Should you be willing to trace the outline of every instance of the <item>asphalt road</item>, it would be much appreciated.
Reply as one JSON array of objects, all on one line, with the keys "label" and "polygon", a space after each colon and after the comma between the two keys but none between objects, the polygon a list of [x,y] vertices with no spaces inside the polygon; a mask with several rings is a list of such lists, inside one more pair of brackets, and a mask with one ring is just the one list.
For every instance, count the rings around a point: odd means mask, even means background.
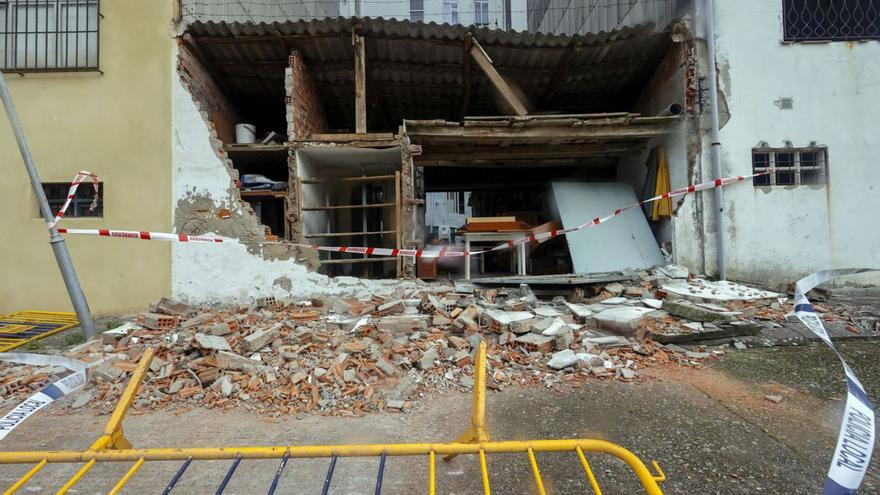
[{"label": "asphalt road", "polygon": [[[536,388],[509,388],[488,395],[488,423],[493,439],[604,438],[628,448],[646,461],[657,460],[669,479],[661,485],[665,494],[819,494],[834,445],[845,395],[842,370],[831,352],[819,346],[740,350],[699,368],[677,367],[655,369],[635,383],[594,381],[581,388],[558,391]],[[407,414],[380,414],[359,418],[291,418],[270,422],[242,409],[226,413],[199,410],[177,415],[165,411],[132,416],[125,420],[126,435],[139,447],[178,446],[311,444],[362,442],[450,441],[467,425],[469,396],[454,391],[425,398],[422,408]],[[59,404],[39,413],[3,441],[3,450],[84,449],[96,438],[107,418],[82,410],[69,414]],[[549,494],[591,493],[576,457],[571,454],[540,454],[538,460]],[[497,455],[488,458],[493,494],[536,493],[527,456]],[[478,460],[462,455],[449,463],[438,461],[438,494],[481,494]],[[383,494],[426,493],[427,459],[388,458]],[[339,459],[330,494],[373,494],[378,459],[344,459]],[[278,493],[320,493],[328,463],[326,459],[290,461]],[[879,343],[863,341],[839,346],[874,398],[880,392]],[[631,471],[619,461],[599,454],[589,456],[605,495],[641,493]],[[265,493],[277,466],[276,460],[242,461],[225,494]],[[173,493],[214,493],[231,461],[201,461],[193,463]],[[178,462],[147,463],[131,480],[125,493],[160,493],[179,466]],[[91,470],[69,493],[106,493],[130,465],[101,463]],[[50,465],[24,487],[21,493],[53,493],[78,467],[73,465]],[[21,466],[0,466],[0,486],[8,486],[28,469]],[[860,494],[880,493],[878,470],[873,466]],[[765,395],[782,395],[782,403],[771,402]]]}]

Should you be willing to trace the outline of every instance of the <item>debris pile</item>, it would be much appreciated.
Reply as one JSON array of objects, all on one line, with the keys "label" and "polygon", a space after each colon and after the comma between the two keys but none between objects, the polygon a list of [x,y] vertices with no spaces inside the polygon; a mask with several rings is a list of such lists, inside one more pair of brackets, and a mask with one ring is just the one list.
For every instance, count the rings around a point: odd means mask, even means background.
[{"label": "debris pile", "polygon": [[[689,340],[682,337],[715,332],[721,337],[746,334],[768,322],[757,321],[761,310],[779,302],[779,295],[732,284],[718,284],[689,278],[685,268],[670,266],[641,274],[632,285],[615,282],[593,287],[589,296],[579,289],[571,297],[540,301],[526,284],[512,289],[475,289],[473,293],[456,293],[449,285],[402,285],[389,294],[367,298],[327,296],[306,301],[284,303],[268,296],[248,305],[199,308],[165,298],[133,320],[67,353],[92,364],[91,375],[94,385],[74,401],[76,408],[89,404],[105,413],[113,408],[147,346],[157,349],[133,411],[163,408],[181,411],[194,407],[221,408],[241,407],[268,415],[303,415],[313,413],[347,416],[382,410],[400,411],[415,408],[426,393],[451,388],[469,391],[473,386],[475,348],[482,339],[488,343],[488,387],[498,390],[513,384],[552,387],[564,384],[577,387],[591,379],[635,380],[643,368],[674,362],[690,365],[725,350],[687,350],[676,344]],[[0,394],[5,397],[30,393],[53,377],[48,371],[6,366],[0,367]]]}]

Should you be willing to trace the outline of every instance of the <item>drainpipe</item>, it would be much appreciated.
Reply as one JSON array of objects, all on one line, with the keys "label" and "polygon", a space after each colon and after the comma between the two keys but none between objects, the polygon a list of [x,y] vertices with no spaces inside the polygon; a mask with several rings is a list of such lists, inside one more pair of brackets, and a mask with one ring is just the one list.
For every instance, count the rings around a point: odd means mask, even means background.
[{"label": "drainpipe", "polygon": [[[710,140],[711,144],[711,171],[713,179],[721,179],[721,147],[719,131],[719,121],[715,41],[714,0],[705,0],[705,9],[707,50],[709,68],[709,91],[711,126]],[[713,187],[716,227],[716,240],[718,276],[720,280],[726,280],[727,276],[725,252],[724,220],[723,211],[723,192],[722,187]]]},{"label": "drainpipe", "polygon": [[[88,340],[96,338],[98,333],[91,318],[90,312],[86,299],[79,282],[63,237],[59,233],[56,227],[49,229],[49,241],[60,270],[71,301],[80,324]],[[54,219],[34,163],[4,77],[0,72],[0,95],[27,171],[42,214],[48,224]]]}]

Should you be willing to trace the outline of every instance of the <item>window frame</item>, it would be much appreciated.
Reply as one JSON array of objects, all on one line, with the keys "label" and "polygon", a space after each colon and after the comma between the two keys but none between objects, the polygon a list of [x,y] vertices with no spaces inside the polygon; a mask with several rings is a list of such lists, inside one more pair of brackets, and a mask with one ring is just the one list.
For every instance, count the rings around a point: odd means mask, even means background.
[{"label": "window frame", "polygon": [[[410,22],[425,22],[425,11],[424,4],[425,0],[409,0],[409,18]],[[420,4],[422,8],[414,8],[415,4]]]},{"label": "window frame", "polygon": [[[752,173],[771,172],[766,175],[753,178],[753,186],[758,187],[827,185],[828,181],[828,148],[823,146],[788,148],[757,147],[752,149]],[[812,165],[804,165],[804,158],[805,154],[815,154],[815,159],[807,161]],[[804,182],[804,171],[810,175],[815,174],[815,178],[809,182]],[[780,174],[786,178],[780,182]],[[766,159],[758,160],[759,156]],[[781,166],[780,163],[787,163]]]},{"label": "window frame", "polygon": [[[64,219],[75,218],[85,219],[104,218],[104,182],[100,181],[99,188],[98,202],[94,212],[89,212],[89,207],[94,200],[94,187],[92,182],[83,182],[77,190],[75,195],[64,215]],[[42,187],[47,199],[51,213],[56,216],[66,200],[71,185],[70,182],[43,182]],[[42,218],[39,206],[37,204],[37,217]]]},{"label": "window frame", "polygon": [[[823,7],[819,4],[824,0],[781,0],[782,16],[781,31],[783,43],[789,44],[800,43],[826,43],[844,41],[857,41],[880,40],[880,0],[841,0],[840,5],[834,6],[829,0],[827,6]],[[833,24],[828,22],[831,17],[837,22]],[[869,18],[872,13],[875,19]],[[845,21],[842,16],[848,16]]]},{"label": "window frame", "polygon": [[[473,0],[473,25],[477,27],[486,27],[490,26],[491,22],[489,16],[489,0]],[[485,22],[478,22],[478,15],[485,18]]]},{"label": "window frame", "polygon": [[[100,55],[101,7],[100,0],[0,0],[0,71],[9,73],[74,72],[100,72]],[[24,9],[23,27],[18,26]],[[70,21],[73,12],[74,22]]]}]

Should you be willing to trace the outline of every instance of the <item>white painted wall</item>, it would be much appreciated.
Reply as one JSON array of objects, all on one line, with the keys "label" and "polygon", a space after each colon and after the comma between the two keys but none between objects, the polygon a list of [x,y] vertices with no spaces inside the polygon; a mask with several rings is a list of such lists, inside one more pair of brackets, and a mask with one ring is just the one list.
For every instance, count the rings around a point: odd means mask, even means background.
[{"label": "white painted wall", "polygon": [[[360,11],[362,17],[379,17],[406,20],[410,19],[410,0],[361,0]],[[424,0],[424,22],[443,23],[453,24],[454,19],[447,13],[451,9],[444,9],[444,0]],[[511,29],[518,31],[524,31],[527,27],[527,13],[526,0],[511,0]],[[504,0],[488,0],[489,27],[501,29],[505,28],[504,7]],[[458,12],[458,20],[457,24],[470,25],[474,24],[474,0],[457,0]],[[340,0],[340,15],[351,17],[356,15],[356,0]]]},{"label": "white painted wall", "polygon": [[[309,271],[293,259],[281,260],[266,259],[259,254],[252,254],[244,245],[230,238],[228,242],[207,244],[191,243],[173,243],[171,261],[172,285],[172,297],[195,303],[216,303],[253,302],[257,297],[272,296],[282,300],[302,300],[317,295],[334,295],[351,294],[366,300],[374,294],[389,294],[399,285],[397,281],[363,280],[346,277],[338,277],[334,279]],[[232,188],[230,172],[211,147],[209,130],[190,94],[180,81],[176,68],[177,54],[175,45],[171,70],[172,105],[171,120],[172,144],[172,224],[177,201],[190,195],[209,196],[216,206],[239,212],[242,204]]]},{"label": "white painted wall", "polygon": [[[808,273],[822,269],[848,267],[880,267],[880,183],[878,177],[880,162],[877,116],[880,109],[880,45],[877,41],[854,43],[782,44],[782,1],[742,0],[735,2],[716,2],[716,40],[720,89],[726,97],[731,118],[721,130],[722,156],[722,176],[751,174],[751,150],[760,140],[781,148],[787,140],[797,147],[815,142],[828,147],[829,172],[827,185],[756,188],[746,182],[725,188],[726,234],[729,278],[770,283],[791,282]],[[714,222],[709,222],[705,235],[708,266],[714,267]],[[709,143],[704,139],[701,158],[703,178],[711,177]],[[677,227],[678,246],[699,242],[697,234]],[[772,103],[781,96],[794,98],[794,110],[781,110]],[[861,276],[852,280],[880,282],[880,277]],[[704,213],[710,221],[711,210]]]}]

